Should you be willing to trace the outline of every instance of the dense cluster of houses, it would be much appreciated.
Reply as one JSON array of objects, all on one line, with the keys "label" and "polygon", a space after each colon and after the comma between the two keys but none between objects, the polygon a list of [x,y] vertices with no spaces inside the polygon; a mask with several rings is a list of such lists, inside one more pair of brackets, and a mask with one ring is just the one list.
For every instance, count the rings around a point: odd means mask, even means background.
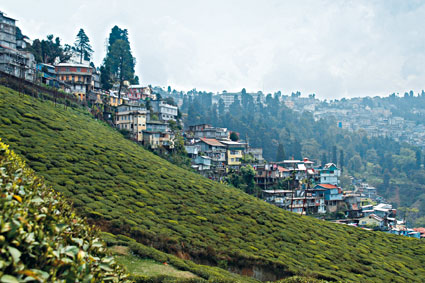
[{"label": "dense cluster of houses", "polygon": [[175,134],[170,128],[169,121],[176,121],[177,113],[177,107],[172,105],[167,104],[160,100],[151,101],[152,104],[161,105],[157,108],[153,107],[148,111],[142,99],[128,103],[119,105],[116,109],[114,124],[120,130],[128,131],[130,138],[151,148],[155,149],[159,147],[170,149],[174,149],[174,140]]},{"label": "dense cluster of houses", "polygon": [[192,167],[201,174],[215,180],[221,180],[230,172],[238,171],[243,164],[246,163],[244,159],[249,155],[252,157],[252,161],[263,162],[262,152],[262,148],[251,148],[248,143],[243,141],[230,139],[230,131],[226,128],[213,127],[213,126],[206,124],[190,126],[184,134],[185,140],[185,148],[189,156],[192,160]]}]

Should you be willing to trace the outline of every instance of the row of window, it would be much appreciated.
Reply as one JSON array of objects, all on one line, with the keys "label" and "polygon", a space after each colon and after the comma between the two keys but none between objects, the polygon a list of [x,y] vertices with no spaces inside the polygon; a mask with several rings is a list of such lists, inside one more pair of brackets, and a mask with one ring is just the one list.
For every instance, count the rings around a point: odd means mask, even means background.
[{"label": "row of window", "polygon": [[[117,120],[120,121],[132,121],[133,119],[133,115],[121,115],[117,117]],[[143,125],[145,125],[144,123]]]},{"label": "row of window", "polygon": [[70,72],[87,72],[87,68],[83,68],[79,67],[75,68],[65,67],[58,67],[58,71],[60,71],[65,72],[63,71]]},{"label": "row of window", "polygon": [[[60,78],[60,80],[65,81],[80,82],[84,82],[84,76],[76,76],[72,75],[64,76],[66,75],[61,75]],[[90,78],[87,78],[86,81],[86,83],[90,83]]]}]

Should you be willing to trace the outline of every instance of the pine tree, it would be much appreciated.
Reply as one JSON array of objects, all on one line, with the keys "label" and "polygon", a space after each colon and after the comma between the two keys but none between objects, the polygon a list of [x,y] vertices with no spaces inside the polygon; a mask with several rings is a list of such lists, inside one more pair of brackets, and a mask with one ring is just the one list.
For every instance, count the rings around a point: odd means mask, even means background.
[{"label": "pine tree", "polygon": [[344,163],[344,154],[343,150],[340,150],[339,161],[339,166],[341,170],[341,172],[343,172],[343,168],[345,164]]},{"label": "pine tree", "polygon": [[132,55],[128,38],[128,31],[125,29],[121,29],[117,26],[114,26],[109,36],[109,42],[108,51],[103,64],[103,68],[101,68],[101,78],[102,86],[106,89],[110,89],[114,82],[119,82],[119,91],[118,96],[120,97],[124,80],[128,80],[132,83],[138,83],[138,78],[134,76],[135,59]]},{"label": "pine tree", "polygon": [[334,145],[332,148],[332,163],[337,164],[337,147]]},{"label": "pine tree", "polygon": [[422,161],[421,155],[421,151],[419,150],[417,150],[416,153],[416,163],[417,169],[419,169],[421,165]]},{"label": "pine tree", "polygon": [[325,152],[323,152],[321,160],[321,166],[323,167],[327,162],[327,156]]},{"label": "pine tree", "polygon": [[80,65],[82,62],[83,58],[86,60],[90,60],[91,56],[93,52],[92,48],[89,42],[91,42],[90,41],[84,30],[81,28],[78,33],[76,37],[76,40],[74,44],[73,50],[80,54]]},{"label": "pine tree", "polygon": [[283,144],[279,143],[277,151],[276,161],[279,162],[284,160],[285,158],[285,154],[283,146]]}]

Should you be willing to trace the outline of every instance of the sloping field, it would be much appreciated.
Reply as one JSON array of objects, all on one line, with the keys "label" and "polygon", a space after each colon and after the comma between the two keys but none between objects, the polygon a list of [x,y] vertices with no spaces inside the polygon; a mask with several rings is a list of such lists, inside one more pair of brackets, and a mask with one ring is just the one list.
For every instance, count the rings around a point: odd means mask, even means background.
[{"label": "sloping field", "polygon": [[73,202],[78,211],[89,218],[104,230],[116,234],[124,234],[144,244],[198,263],[214,265],[263,280],[273,280],[295,275],[301,275],[330,280],[339,280],[357,282],[425,282],[425,244],[419,240],[363,230],[296,215],[267,204],[236,189],[216,183],[175,166],[143,149],[136,144],[123,138],[119,133],[102,122],[94,119],[83,109],[71,108],[19,94],[5,87],[0,87],[0,137],[14,150],[26,158],[30,166]]}]

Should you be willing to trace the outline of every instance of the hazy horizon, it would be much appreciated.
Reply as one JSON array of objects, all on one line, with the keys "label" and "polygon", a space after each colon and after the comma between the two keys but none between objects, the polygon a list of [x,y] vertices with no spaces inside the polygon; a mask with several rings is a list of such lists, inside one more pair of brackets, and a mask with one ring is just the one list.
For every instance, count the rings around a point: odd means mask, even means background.
[{"label": "hazy horizon", "polygon": [[113,25],[128,29],[133,55],[136,59],[136,72],[142,83],[173,88],[186,91],[194,88],[216,93],[225,90],[233,92],[246,88],[248,92],[262,91],[269,94],[279,90],[284,94],[299,91],[305,96],[311,93],[322,99],[339,99],[343,97],[386,96],[393,92],[402,94],[406,91],[412,90],[417,93],[424,89],[425,73],[422,67],[425,62],[424,46],[425,40],[421,19],[425,16],[425,2],[419,1],[290,1],[168,1],[76,1],[58,4],[54,1],[15,0],[3,3],[1,10],[10,17],[15,18],[23,33],[32,39],[45,38],[49,33],[60,37],[63,43],[72,44],[79,29],[85,30],[95,51],[93,61],[99,67],[105,54],[105,43]]}]

